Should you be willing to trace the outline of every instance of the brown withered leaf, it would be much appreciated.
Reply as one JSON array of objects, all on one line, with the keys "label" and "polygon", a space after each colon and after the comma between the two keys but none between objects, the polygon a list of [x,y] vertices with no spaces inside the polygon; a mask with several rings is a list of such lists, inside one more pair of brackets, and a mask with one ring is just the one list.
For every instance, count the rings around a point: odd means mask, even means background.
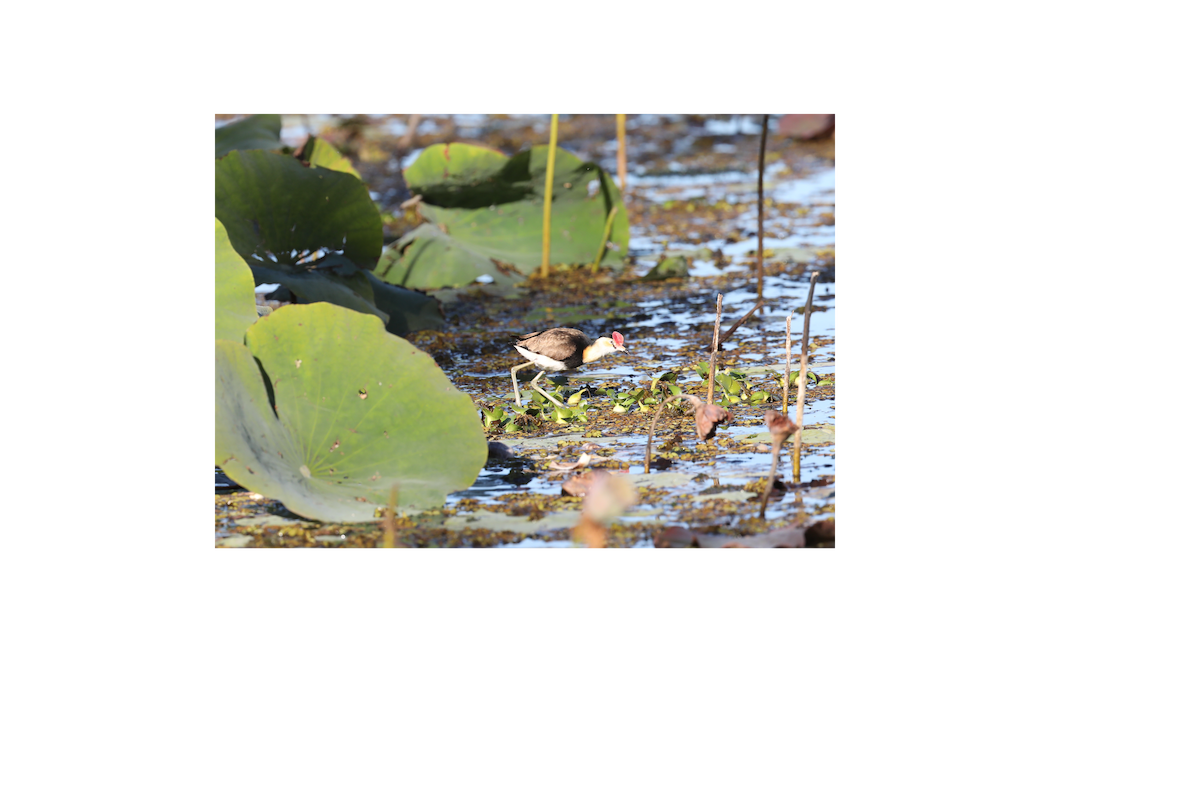
[{"label": "brown withered leaf", "polygon": [[571,475],[563,483],[561,492],[564,495],[579,497],[585,497],[594,484],[598,474],[607,474],[602,470],[594,470]]},{"label": "brown withered leaf", "polygon": [[584,453],[574,462],[569,462],[550,461],[548,465],[552,470],[561,471],[568,471],[588,466],[590,464],[606,460],[605,458],[597,457],[588,453]]},{"label": "brown withered leaf", "polygon": [[584,515],[603,524],[607,524],[618,517],[637,501],[637,491],[628,479],[619,474],[601,470],[592,470],[596,474],[591,491],[586,496],[582,509]]},{"label": "brown withered leaf", "polygon": [[796,424],[789,418],[775,409],[768,409],[765,413],[765,422],[772,437],[774,443],[781,444],[797,430]]},{"label": "brown withered leaf", "polygon": [[587,474],[592,476],[591,486],[585,496],[582,507],[582,519],[572,532],[573,539],[584,543],[589,547],[605,547],[607,532],[605,526],[615,519],[637,500],[637,491],[629,481],[621,475],[601,470],[596,470]]},{"label": "brown withered leaf", "polygon": [[789,114],[784,116],[779,120],[778,132],[782,136],[805,140],[815,139],[828,134],[834,130],[835,120],[835,114]]},{"label": "brown withered leaf", "polygon": [[697,434],[701,440],[707,440],[715,436],[717,424],[724,421],[730,421],[732,417],[726,408],[705,403],[702,399],[694,395],[682,394],[677,398],[690,402],[694,410]]},{"label": "brown withered leaf", "polygon": [[572,531],[572,539],[590,548],[602,548],[606,546],[607,538],[607,531],[605,527],[584,516]]}]

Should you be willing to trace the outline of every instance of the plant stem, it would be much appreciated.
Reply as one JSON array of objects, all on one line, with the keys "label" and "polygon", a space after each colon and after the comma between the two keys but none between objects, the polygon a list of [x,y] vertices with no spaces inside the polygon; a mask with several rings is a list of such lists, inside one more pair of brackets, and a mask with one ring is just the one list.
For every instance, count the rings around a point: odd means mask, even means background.
[{"label": "plant stem", "polygon": [[554,165],[557,146],[558,114],[552,114],[544,193],[543,231],[541,277],[549,278],[551,223],[551,205],[554,183]]},{"label": "plant stem", "polygon": [[759,310],[761,309],[764,303],[760,300],[742,317],[733,324],[728,330],[721,334],[719,343],[723,344],[738,328]]},{"label": "plant stem", "polygon": [[763,115],[761,125],[762,129],[761,133],[759,157],[758,194],[758,242],[757,257],[758,277],[757,294],[758,306],[763,303],[763,279],[764,275],[763,252],[764,206],[764,177],[765,155],[769,115]]},{"label": "plant stem", "polygon": [[406,131],[399,143],[398,152],[401,154],[405,154],[412,149],[416,134],[416,130],[420,122],[421,118],[421,114],[410,114],[408,120],[406,127]]},{"label": "plant stem", "polygon": [[789,312],[786,322],[785,359],[784,382],[782,405],[782,414],[787,417],[788,411],[789,392],[790,384],[790,364],[792,340],[791,339],[791,323],[794,312]]},{"label": "plant stem", "polygon": [[609,212],[601,244],[592,267],[593,272],[597,271],[600,263],[605,253],[606,248],[618,208],[618,206],[614,204],[613,208]]},{"label": "plant stem", "polygon": [[656,425],[662,413],[666,406],[668,398],[664,396],[660,402],[660,406],[654,416],[649,430],[644,462],[644,473],[649,475],[652,449],[652,444]]},{"label": "plant stem", "polygon": [[816,280],[818,272],[814,270],[810,274],[810,287],[806,302],[802,340],[799,386],[797,397],[797,412],[796,421],[797,429],[795,435],[793,474],[795,483],[799,484],[800,478],[801,447],[803,431],[803,416],[807,390],[808,345],[811,312]]},{"label": "plant stem", "polygon": [[622,195],[626,192],[626,114],[617,114],[617,140],[618,148],[617,163],[618,177]]},{"label": "plant stem", "polygon": [[393,485],[390,491],[388,504],[385,511],[385,515],[383,521],[383,547],[388,548],[394,548],[396,528],[395,523],[395,507],[398,500],[398,485]]},{"label": "plant stem", "polygon": [[765,519],[765,511],[774,482],[777,469],[778,457],[782,444],[781,440],[773,443],[772,452],[772,463],[766,486],[764,491],[760,509],[760,519]]},{"label": "plant stem", "polygon": [[710,357],[707,394],[707,403],[712,404],[714,389],[716,356],[720,345],[719,339],[721,312],[723,295],[717,294],[716,317],[714,328],[714,334],[712,350]]}]

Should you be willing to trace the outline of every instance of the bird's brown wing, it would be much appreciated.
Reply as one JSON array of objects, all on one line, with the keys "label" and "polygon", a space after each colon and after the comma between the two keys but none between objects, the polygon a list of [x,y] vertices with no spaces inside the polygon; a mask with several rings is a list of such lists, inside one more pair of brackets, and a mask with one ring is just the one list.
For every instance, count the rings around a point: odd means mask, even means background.
[{"label": "bird's brown wing", "polygon": [[555,328],[529,334],[519,337],[514,344],[519,344],[528,350],[558,361],[566,362],[572,360],[572,356],[580,357],[584,348],[591,344],[589,337],[580,330],[568,328]]}]

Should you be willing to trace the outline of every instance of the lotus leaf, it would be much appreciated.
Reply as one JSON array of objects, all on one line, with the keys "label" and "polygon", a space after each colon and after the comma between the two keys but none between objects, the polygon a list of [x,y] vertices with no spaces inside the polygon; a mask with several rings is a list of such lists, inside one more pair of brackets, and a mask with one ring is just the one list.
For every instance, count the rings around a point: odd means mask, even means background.
[{"label": "lotus leaf", "polygon": [[659,261],[642,280],[648,281],[663,280],[673,278],[687,277],[689,273],[688,259],[682,256],[666,256]]},{"label": "lotus leaf", "polygon": [[254,293],[255,284],[250,268],[233,248],[225,229],[219,220],[215,220],[216,270],[216,338],[241,342],[247,328],[258,319]]},{"label": "lotus leaf", "polygon": [[325,303],[285,306],[249,327],[245,344],[217,341],[217,416],[216,461],[232,479],[247,488],[278,500],[299,515],[326,521],[370,521],[378,506],[386,504],[391,486],[398,485],[399,506],[408,509],[439,507],[448,493],[469,487],[486,461],[487,448],[473,401],[451,384],[430,357],[402,339],[386,333],[379,319]]},{"label": "lotus leaf", "polygon": [[280,132],[281,128],[281,114],[260,114],[247,117],[216,129],[216,158],[235,150],[265,149],[270,150],[281,148]]},{"label": "lotus leaf", "polygon": [[[391,245],[380,260],[375,274],[398,285],[429,289],[464,285],[485,274],[506,282],[511,277],[496,261],[527,275],[541,264],[543,201],[548,146],[539,146],[506,159],[494,150],[462,144],[426,148],[404,174],[412,191],[424,197],[418,208],[427,223]],[[609,210],[617,208],[608,242],[617,246],[605,249],[602,261],[618,264],[628,248],[629,218],[616,185],[597,164],[585,162],[561,148],[557,150],[551,218],[551,263],[584,264],[593,262],[604,236]]]},{"label": "lotus leaf", "polygon": [[348,157],[344,156],[331,144],[315,136],[310,136],[298,155],[301,160],[307,162],[313,167],[321,167],[350,174],[361,180],[361,176],[353,166]]},{"label": "lotus leaf", "polygon": [[233,152],[216,162],[216,216],[225,225],[234,248],[246,259],[258,283],[281,283],[303,302],[330,302],[381,318],[393,334],[404,335],[412,331],[440,326],[441,319],[436,300],[419,293],[393,287],[371,278],[367,271],[376,267],[382,247],[382,221],[365,185],[353,175],[316,166],[307,169],[295,158],[262,151]]},{"label": "lotus leaf", "polygon": [[216,216],[224,223],[234,246],[253,268],[260,264],[294,272],[331,269],[347,275],[356,266],[373,270],[382,248],[382,221],[365,185],[352,175],[319,167],[307,168],[294,158],[264,151],[235,151],[216,161]]}]

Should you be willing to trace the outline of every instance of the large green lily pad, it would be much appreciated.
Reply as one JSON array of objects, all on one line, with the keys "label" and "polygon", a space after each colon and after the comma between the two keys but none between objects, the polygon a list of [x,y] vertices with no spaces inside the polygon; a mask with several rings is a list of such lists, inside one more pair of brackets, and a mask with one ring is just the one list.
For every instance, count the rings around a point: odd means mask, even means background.
[{"label": "large green lily pad", "polygon": [[216,338],[241,342],[246,329],[258,319],[254,291],[255,284],[250,268],[233,248],[225,229],[220,220],[215,220],[216,278]]},{"label": "large green lily pad", "polygon": [[374,269],[382,247],[382,221],[365,185],[352,175],[319,167],[307,168],[293,157],[259,150],[231,152],[216,162],[216,216],[225,224],[234,247],[254,268],[258,263],[297,272],[330,269],[346,274],[355,267]]},{"label": "large green lily pad", "polygon": [[299,158],[314,167],[321,167],[350,174],[361,180],[361,176],[353,166],[349,158],[343,155],[331,144],[316,136],[310,136],[298,154]]},{"label": "large green lily pad", "polygon": [[408,233],[384,251],[375,274],[399,286],[432,287],[440,286],[457,287],[469,284],[484,274],[491,276],[495,284],[510,285],[522,277],[520,273],[494,260],[487,251],[475,247],[470,242],[452,237],[433,224],[425,223]]},{"label": "large green lily pad", "polygon": [[440,507],[447,493],[471,486],[486,460],[486,443],[473,402],[449,382],[431,358],[404,340],[386,333],[380,319],[325,303],[286,306],[259,320],[246,331],[246,344],[217,341],[217,416],[216,463],[241,486],[278,500],[298,515],[326,521],[368,521],[375,517],[376,508],[386,504],[391,486],[398,486],[400,508],[410,509]]},{"label": "large green lily pad", "polygon": [[[511,279],[505,264],[526,275],[541,265],[543,209],[548,146],[538,146],[507,159],[493,150],[462,144],[428,147],[404,173],[412,191],[424,198],[418,209],[429,225],[423,225],[388,247],[379,261],[375,275],[398,285],[432,289],[465,285],[481,275],[490,275],[499,282]],[[619,263],[627,250],[629,235],[628,215],[614,181],[596,164],[584,161],[559,147],[556,157],[552,208],[550,262],[557,264],[583,264],[593,262],[603,240],[617,245],[604,251],[602,263]],[[604,235],[609,212],[617,209],[608,239]]]},{"label": "large green lily pad", "polygon": [[281,123],[281,114],[258,114],[228,124],[216,129],[216,157],[220,157],[231,151],[238,150],[264,149],[271,150],[280,148],[282,144],[280,139]]},{"label": "large green lily pad", "polygon": [[317,166],[307,168],[294,158],[264,151],[231,152],[216,162],[216,216],[226,227],[233,246],[251,267],[256,283],[281,283],[303,303],[328,302],[380,317],[390,332],[400,336],[422,328],[440,327],[441,319],[436,300],[415,291],[391,288],[386,299],[379,298],[368,272],[376,266],[382,246],[382,221],[365,185],[353,175]]}]

